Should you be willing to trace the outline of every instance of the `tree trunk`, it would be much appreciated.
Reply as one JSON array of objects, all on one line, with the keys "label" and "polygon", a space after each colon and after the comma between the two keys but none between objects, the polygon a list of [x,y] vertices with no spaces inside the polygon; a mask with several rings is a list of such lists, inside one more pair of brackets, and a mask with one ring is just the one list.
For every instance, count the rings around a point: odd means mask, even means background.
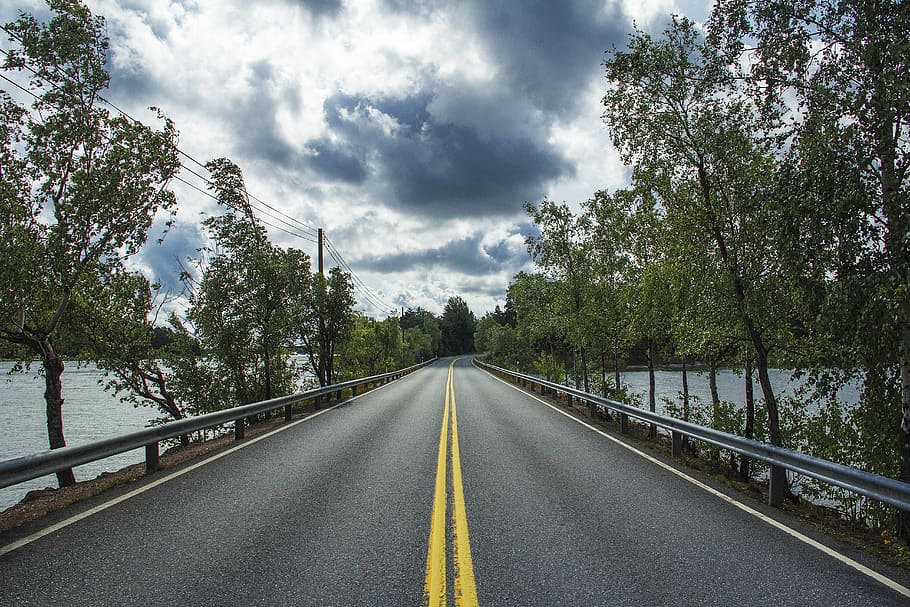
[{"label": "tree trunk", "polygon": [[768,415],[768,421],[769,439],[771,444],[777,446],[782,446],[782,437],[780,429],[779,415],[776,398],[770,380],[768,372],[768,366],[767,351],[765,350],[760,338],[756,338],[753,342],[756,350],[756,368],[758,375],[759,381]]},{"label": "tree trunk", "polygon": [[[744,437],[748,439],[754,439],[754,407],[753,372],[751,355],[747,354],[745,361],[745,368],[744,372],[745,380],[745,402],[746,412],[744,433]],[[748,457],[742,456],[740,463],[740,480],[747,483],[750,479],[751,473],[751,461]]]},{"label": "tree trunk", "polygon": [[614,341],[613,358],[614,386],[618,392],[621,388],[620,380],[619,349],[619,342],[618,337]]},{"label": "tree trunk", "polygon": [[[684,421],[689,421],[690,413],[690,400],[688,380],[687,363],[685,357],[682,360],[682,385],[683,407],[683,417]],[[688,438],[684,436],[682,439],[682,447],[684,451],[688,448]]]},{"label": "tree trunk", "polygon": [[[905,482],[910,482],[910,326],[904,325],[902,332],[902,348],[900,368],[901,384],[902,418],[899,433],[899,454],[900,460],[899,479]],[[899,510],[897,520],[897,530],[900,537],[910,539],[910,511]]]},{"label": "tree trunk", "polygon": [[[756,366],[768,416],[769,439],[772,445],[783,447],[777,402],[768,372],[768,353],[763,344],[761,338],[750,323],[749,326],[756,352]],[[769,504],[779,508],[782,500],[787,498],[795,502],[799,499],[790,489],[785,469],[771,465],[769,485],[770,489]]]},{"label": "tree trunk", "polygon": [[[655,355],[655,340],[652,338],[648,338],[648,362],[649,384],[649,411],[653,413],[656,412],[655,383],[654,363]],[[657,428],[655,424],[650,424],[649,435],[652,439],[657,437]]]},{"label": "tree trunk", "polygon": [[[604,396],[609,398],[609,391],[606,383],[607,379],[606,358],[606,354],[605,350],[601,349],[601,368],[602,390]],[[604,408],[603,411],[603,416],[606,421],[611,421],[611,415],[608,409]]]},{"label": "tree trunk", "polygon": [[268,400],[272,398],[272,378],[270,354],[267,341],[264,337],[264,342],[263,347],[265,383],[264,390],[265,388],[264,400]]},{"label": "tree trunk", "polygon": [[573,367],[572,369],[573,375],[572,379],[573,387],[578,388],[578,372],[577,349],[577,345],[573,345],[572,356]]},{"label": "tree trunk", "polygon": [[[893,284],[905,287],[910,279],[910,256],[907,251],[906,236],[909,230],[906,207],[906,197],[900,195],[901,180],[897,162],[899,141],[895,139],[895,125],[900,119],[891,113],[889,104],[881,100],[890,98],[891,93],[878,83],[874,96],[878,108],[889,108],[878,115],[877,152],[880,162],[879,174],[883,209],[887,220],[887,232],[885,241]],[[899,448],[899,479],[910,483],[910,323],[910,305],[905,292],[899,312],[903,318],[899,352],[901,399],[901,422],[898,436]],[[899,510],[897,518],[897,532],[900,537],[910,540],[910,511]]]},{"label": "tree trunk", "polygon": [[[719,395],[717,385],[717,359],[713,356],[709,358],[709,383],[712,405],[712,416],[711,421],[712,427],[717,428],[718,422],[720,403]],[[711,452],[713,461],[718,458],[718,451],[712,448]]]},{"label": "tree trunk", "polygon": [[687,364],[685,359],[682,360],[682,386],[683,408],[683,418],[685,421],[689,421],[690,413],[690,402],[688,381]]},{"label": "tree trunk", "polygon": [[717,361],[713,356],[709,358],[709,385],[712,404],[712,421],[716,420],[718,413],[720,401],[718,392],[717,381]]},{"label": "tree trunk", "polygon": [[[183,412],[173,396],[167,389],[165,377],[160,368],[156,364],[156,369],[154,373],[150,371],[144,374],[147,378],[157,386],[160,395],[160,399],[150,398],[155,401],[175,420],[179,420],[185,417]],[[181,445],[185,447],[189,445],[190,439],[189,434],[184,434],[179,437]]]},{"label": "tree trunk", "polygon": [[[45,392],[47,429],[50,449],[58,449],[66,446],[63,428],[62,408],[63,404],[61,377],[64,369],[64,363],[54,349],[49,338],[44,338],[42,345],[42,351],[46,390]],[[56,472],[59,487],[71,486],[76,483],[72,468]]]},{"label": "tree trunk", "polygon": [[583,379],[583,388],[585,392],[590,392],[590,382],[588,372],[587,356],[587,352],[586,348],[582,347],[581,350],[582,379]]}]

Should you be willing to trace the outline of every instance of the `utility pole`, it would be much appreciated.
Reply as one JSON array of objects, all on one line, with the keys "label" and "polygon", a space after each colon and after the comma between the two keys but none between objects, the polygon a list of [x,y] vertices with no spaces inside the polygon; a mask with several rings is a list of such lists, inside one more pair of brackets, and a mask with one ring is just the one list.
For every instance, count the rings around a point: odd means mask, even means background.
[{"label": "utility pole", "polygon": [[321,275],[324,275],[324,256],[323,252],[324,240],[324,232],[322,228],[318,228],[318,252],[317,256],[318,262],[318,270]]}]

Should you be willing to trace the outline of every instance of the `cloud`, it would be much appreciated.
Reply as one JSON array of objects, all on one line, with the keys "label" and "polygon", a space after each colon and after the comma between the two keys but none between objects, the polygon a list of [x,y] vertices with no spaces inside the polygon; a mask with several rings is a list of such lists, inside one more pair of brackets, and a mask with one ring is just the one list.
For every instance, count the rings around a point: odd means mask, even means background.
[{"label": "cloud", "polygon": [[[443,121],[433,113],[434,97],[424,94],[406,98],[376,99],[343,95],[328,99],[325,104],[325,118],[335,142],[349,152],[341,157],[343,166],[355,168],[354,176],[363,179],[365,172],[357,158],[369,158],[375,175],[374,186],[383,192],[379,198],[400,211],[430,217],[512,215],[519,211],[524,199],[541,197],[546,181],[572,174],[573,166],[541,137],[533,137],[533,131],[523,135],[506,131],[482,130],[475,124]],[[323,166],[312,165],[330,178],[337,175],[338,162],[330,162]],[[308,147],[320,149],[325,146],[325,139],[308,142]]]},{"label": "cloud", "polygon": [[[108,19],[112,84],[106,96],[131,114],[158,126],[144,108],[155,104],[176,121],[182,150],[202,162],[225,155],[239,164],[251,194],[308,225],[324,227],[356,273],[390,304],[440,311],[450,296],[462,295],[477,313],[503,302],[508,281],[516,271],[530,267],[522,236],[532,231],[521,204],[546,197],[576,206],[599,189],[620,187],[629,179],[600,120],[604,50],[624,44],[632,15],[641,22],[660,21],[678,0],[585,0],[508,2],[421,0],[261,0],[253,11],[245,0],[89,0],[90,9]],[[181,185],[179,225],[160,246],[150,243],[137,260],[155,277],[170,283],[176,276],[175,259],[191,255],[203,238],[195,224],[199,210],[213,211],[212,199]],[[315,251],[312,243],[270,227],[275,243]],[[19,4],[34,12],[46,11],[38,0],[22,0]],[[204,182],[185,170],[181,176],[204,190]],[[264,220],[285,227],[273,214]],[[0,16],[13,12],[4,4]]]},{"label": "cloud", "polygon": [[484,242],[487,237],[482,232],[459,239],[450,241],[441,246],[416,250],[374,255],[357,261],[356,265],[367,271],[381,273],[393,268],[405,268],[409,270],[432,270],[445,272],[450,274],[482,275],[500,272],[522,264],[529,258],[523,243],[523,237],[515,234],[489,242]]},{"label": "cloud", "polygon": [[342,8],[342,4],[341,0],[295,0],[302,6],[312,14],[318,17],[326,17],[328,18],[337,17]]},{"label": "cloud", "polygon": [[337,143],[326,137],[322,137],[306,143],[309,153],[306,163],[319,175],[330,180],[337,180],[353,184],[359,184],[364,182],[368,175],[368,168],[358,152],[352,150],[353,146],[345,143]]},{"label": "cloud", "polygon": [[529,99],[540,110],[562,116],[574,111],[582,100],[577,93],[587,84],[603,57],[603,52],[614,43],[622,43],[629,25],[619,6],[591,0],[578,0],[571,2],[552,2],[548,0],[529,0],[518,5],[477,0],[467,10],[470,19],[492,55],[498,59],[497,78],[506,83],[515,98]]},{"label": "cloud", "polygon": [[183,288],[180,280],[181,266],[187,267],[187,258],[198,258],[198,249],[206,242],[199,225],[190,221],[178,220],[161,239],[164,226],[159,223],[152,227],[148,243],[131,263],[142,268],[151,282],[157,282],[171,292],[178,292]]}]

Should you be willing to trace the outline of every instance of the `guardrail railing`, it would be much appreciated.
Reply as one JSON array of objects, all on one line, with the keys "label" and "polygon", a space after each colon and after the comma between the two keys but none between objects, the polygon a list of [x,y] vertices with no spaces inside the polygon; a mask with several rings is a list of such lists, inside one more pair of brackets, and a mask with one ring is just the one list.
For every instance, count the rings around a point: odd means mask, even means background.
[{"label": "guardrail railing", "polygon": [[618,413],[620,417],[620,432],[628,433],[630,417],[670,431],[672,439],[672,454],[677,457],[682,453],[683,437],[689,437],[769,464],[771,469],[769,476],[769,505],[779,506],[783,503],[786,486],[786,469],[823,482],[840,487],[910,512],[910,484],[811,456],[792,450],[745,438],[649,411],[570,387],[491,365],[474,358],[475,365],[534,390],[536,386],[541,394],[566,395],[570,407],[574,400],[587,403],[589,416],[594,417],[599,410]]},{"label": "guardrail railing", "polygon": [[159,442],[165,440],[234,422],[235,440],[244,439],[245,418],[284,407],[284,417],[286,421],[291,421],[293,405],[305,401],[314,400],[316,409],[320,408],[322,397],[337,394],[340,401],[343,390],[351,390],[353,398],[360,387],[388,383],[432,363],[435,358],[408,368],[319,388],[299,393],[174,421],[131,433],[82,445],[59,448],[0,462],[0,488],[6,487],[138,448],[145,448],[147,472],[159,468]]}]

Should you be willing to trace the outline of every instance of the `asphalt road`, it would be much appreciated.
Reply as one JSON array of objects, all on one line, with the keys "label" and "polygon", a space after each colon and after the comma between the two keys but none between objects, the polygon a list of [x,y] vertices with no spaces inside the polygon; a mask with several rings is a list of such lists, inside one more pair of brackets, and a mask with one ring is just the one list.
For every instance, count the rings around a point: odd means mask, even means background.
[{"label": "asphalt road", "polygon": [[[0,605],[418,605],[425,602],[431,522],[450,360],[442,362],[220,458],[0,556]],[[446,569],[448,605],[458,604],[453,578],[459,574],[452,557],[469,546],[478,605],[847,605],[907,606],[910,599],[476,369],[465,358],[454,365],[452,411],[457,407],[457,437],[449,436],[444,483]],[[451,502],[463,490],[468,532],[456,533],[457,508]],[[450,464],[454,438],[460,450],[460,480]],[[0,536],[1,548],[11,537]]]}]

